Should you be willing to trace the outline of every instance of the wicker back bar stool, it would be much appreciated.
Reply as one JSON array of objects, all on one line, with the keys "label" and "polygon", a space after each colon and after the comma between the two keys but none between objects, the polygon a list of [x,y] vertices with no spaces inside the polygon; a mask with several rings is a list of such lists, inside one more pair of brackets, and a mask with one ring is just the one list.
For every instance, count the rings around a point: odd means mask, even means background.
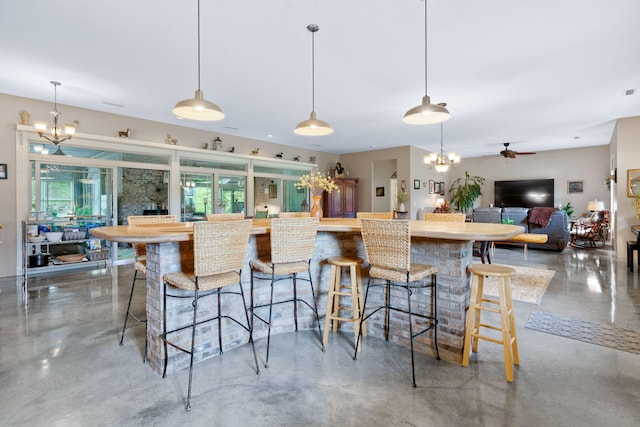
[{"label": "wicker back bar stool", "polygon": [[[142,319],[130,312],[135,286],[137,280],[146,280],[146,243],[132,243],[135,258],[134,267],[134,273],[128,303],[127,310],[124,321],[119,345],[122,346],[129,317],[131,317],[137,322],[142,323],[146,323],[146,319]],[[132,226],[147,224],[170,223],[176,223],[176,215],[148,215],[146,216],[127,216],[127,223]],[[143,362],[146,362],[148,351],[148,342],[145,331],[145,349]],[[144,277],[138,277],[138,273],[144,274]]]},{"label": "wicker back bar stool", "polygon": [[305,218],[310,217],[310,212],[279,212],[278,217],[281,218]]},{"label": "wicker back bar stool", "polygon": [[[410,220],[391,220],[369,219],[360,219],[361,225],[361,232],[365,249],[367,260],[370,265],[368,282],[362,309],[363,313],[360,320],[360,326],[354,354],[354,361],[357,357],[358,348],[362,333],[362,326],[367,319],[380,310],[385,309],[385,339],[388,340],[389,324],[390,310],[407,314],[412,366],[412,385],[416,388],[415,373],[414,348],[414,338],[433,329],[433,341],[438,361],[440,359],[437,341],[437,286],[436,279],[437,267],[430,265],[412,263],[410,258],[411,250]],[[412,311],[411,304],[411,297],[414,291],[420,288],[431,288],[431,295],[432,313],[417,313]],[[369,291],[376,286],[386,286],[385,305],[379,306],[366,315],[367,302]],[[393,304],[391,292],[392,287],[406,290],[407,294],[406,309],[402,306]],[[414,332],[414,316],[426,321],[426,327],[422,327]],[[375,279],[383,279],[384,283],[375,283]]]},{"label": "wicker back bar stool", "polygon": [[[165,378],[168,361],[168,345],[173,347],[190,355],[188,391],[186,409],[190,411],[192,375],[195,347],[196,327],[205,323],[217,320],[218,328],[218,341],[220,354],[223,353],[221,320],[225,318],[232,321],[247,331],[252,348],[256,371],[259,374],[258,362],[252,337],[252,331],[241,281],[241,272],[245,259],[250,232],[251,220],[200,222],[194,224],[193,236],[194,272],[183,271],[168,273],[163,276],[164,287],[163,334],[165,361],[163,375]],[[193,319],[192,323],[167,330],[167,298],[193,298]],[[222,313],[221,295],[240,295],[243,303],[246,325],[239,320]],[[217,295],[217,312],[215,316],[202,320],[197,319],[199,299],[211,295]],[[185,348],[169,339],[170,335],[180,332],[191,328],[191,344],[189,349]],[[238,284],[239,291],[223,290],[224,288]]]},{"label": "wicker back bar stool", "polygon": [[393,212],[356,212],[356,218],[360,219],[361,218],[366,218],[387,219],[393,219]]},{"label": "wicker back bar stool", "polygon": [[241,220],[245,219],[245,217],[243,213],[239,212],[240,213],[221,213],[207,214],[206,217],[207,221],[218,221],[237,220]]},{"label": "wicker back bar stool", "polygon": [[[319,219],[314,217],[306,218],[272,218],[270,222],[270,243],[271,251],[266,257],[250,260],[251,278],[250,309],[252,316],[268,326],[265,367],[268,367],[273,305],[293,302],[293,311],[295,330],[298,330],[297,302],[301,302],[308,306],[314,313],[319,333],[321,347],[323,351],[322,336],[315,295],[310,269],[310,262],[313,255]],[[270,280],[270,299],[269,303],[254,306],[254,280]],[[293,296],[289,299],[274,301],[274,288],[277,283],[286,280],[291,280]],[[311,303],[298,296],[297,280],[307,281],[310,285],[312,298]],[[269,307],[267,318],[256,314],[256,310],[265,307]],[[299,277],[299,273],[306,273],[307,277]]]}]

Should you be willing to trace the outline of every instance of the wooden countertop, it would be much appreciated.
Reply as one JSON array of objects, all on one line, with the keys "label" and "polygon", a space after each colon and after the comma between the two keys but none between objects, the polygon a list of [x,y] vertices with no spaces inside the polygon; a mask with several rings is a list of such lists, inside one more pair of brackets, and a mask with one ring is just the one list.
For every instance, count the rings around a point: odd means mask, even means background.
[{"label": "wooden countertop", "polygon": [[[508,240],[513,237],[524,232],[524,228],[520,226],[503,224],[475,223],[429,222],[418,220],[411,220],[411,235],[415,237],[423,237],[448,240],[468,241],[472,240],[485,241],[495,241]],[[173,242],[191,240],[194,223],[185,222],[183,223],[159,224],[148,224],[135,226],[123,225],[92,228],[90,231],[93,236],[110,241],[129,243],[143,242],[152,243]],[[360,232],[360,227],[357,219],[341,218],[323,218],[320,223],[318,231],[335,232]],[[266,234],[269,230],[270,219],[253,219],[251,234]]]}]

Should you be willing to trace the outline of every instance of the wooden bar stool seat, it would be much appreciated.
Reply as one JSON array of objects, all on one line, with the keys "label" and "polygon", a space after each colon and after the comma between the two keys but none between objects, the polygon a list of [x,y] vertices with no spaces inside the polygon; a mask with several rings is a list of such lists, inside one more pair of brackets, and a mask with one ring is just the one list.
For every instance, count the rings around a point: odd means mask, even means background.
[{"label": "wooden bar stool seat", "polygon": [[[327,346],[329,337],[329,330],[332,325],[334,333],[338,330],[339,322],[354,322],[354,344],[357,340],[364,298],[361,276],[361,272],[360,265],[365,261],[360,257],[335,256],[327,259],[328,264],[331,265],[329,289],[328,293],[323,342],[324,346]],[[348,285],[342,285],[341,275],[343,267],[349,268],[350,281]],[[351,305],[340,305],[341,297],[351,297]],[[349,311],[352,313],[352,317],[341,317],[340,312]],[[362,334],[366,336],[366,324],[362,323]]]},{"label": "wooden bar stool seat", "polygon": [[[510,285],[510,278],[515,275],[515,269],[508,267],[489,264],[474,264],[469,267],[469,271],[472,275],[472,283],[463,350],[462,366],[468,367],[470,351],[477,352],[479,339],[483,339],[503,345],[506,381],[513,382],[513,365],[519,365],[519,358],[515,323]],[[484,277],[497,277],[498,283],[498,299],[483,297]],[[499,314],[501,322],[500,327],[481,322],[481,314],[482,310]],[[502,340],[481,334],[480,327],[502,332]]]}]

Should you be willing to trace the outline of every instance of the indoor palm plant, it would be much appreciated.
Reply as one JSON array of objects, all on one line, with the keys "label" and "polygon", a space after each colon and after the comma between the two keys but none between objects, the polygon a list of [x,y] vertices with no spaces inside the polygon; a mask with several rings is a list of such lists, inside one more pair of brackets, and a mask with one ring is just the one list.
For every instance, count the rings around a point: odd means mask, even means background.
[{"label": "indoor palm plant", "polygon": [[467,170],[465,172],[465,176],[457,179],[452,183],[449,189],[450,197],[450,202],[455,210],[466,213],[473,208],[475,200],[482,195],[481,188],[486,180],[485,178],[478,176],[470,176]]}]

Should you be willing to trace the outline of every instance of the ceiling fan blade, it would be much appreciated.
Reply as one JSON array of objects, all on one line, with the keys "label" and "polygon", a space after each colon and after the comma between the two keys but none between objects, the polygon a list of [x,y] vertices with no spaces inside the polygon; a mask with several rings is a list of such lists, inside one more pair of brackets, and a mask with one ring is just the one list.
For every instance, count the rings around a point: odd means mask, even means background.
[{"label": "ceiling fan blade", "polygon": [[529,155],[538,154],[535,152],[516,152],[513,154],[518,155]]}]

